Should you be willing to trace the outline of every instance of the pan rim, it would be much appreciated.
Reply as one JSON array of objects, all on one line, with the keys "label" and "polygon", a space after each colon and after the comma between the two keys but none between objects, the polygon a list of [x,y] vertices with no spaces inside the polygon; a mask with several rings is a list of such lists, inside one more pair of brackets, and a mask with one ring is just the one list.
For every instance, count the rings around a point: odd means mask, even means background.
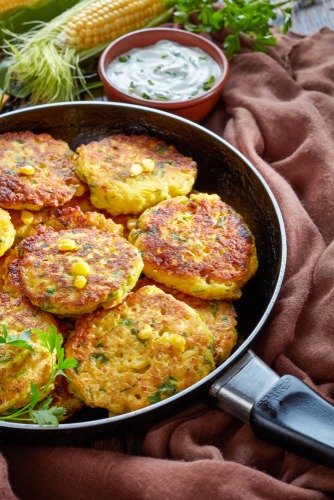
[{"label": "pan rim", "polygon": [[21,423],[2,421],[0,427],[21,430],[28,430],[37,433],[56,430],[68,431],[87,428],[100,427],[110,424],[119,423],[160,409],[182,397],[187,395],[204,385],[214,382],[221,374],[229,369],[247,350],[261,331],[269,317],[276,302],[282,286],[286,268],[287,254],[287,245],[285,225],[282,213],[273,192],[263,176],[245,156],[226,140],[202,125],[168,112],[139,105],[109,101],[76,101],[70,102],[51,103],[33,106],[7,112],[0,116],[0,130],[3,121],[8,117],[45,109],[69,107],[90,107],[135,109],[149,114],[162,115],[176,121],[182,122],[201,131],[222,143],[237,156],[241,159],[259,180],[269,197],[275,212],[280,232],[280,246],[279,251],[280,257],[278,277],[270,299],[260,319],[248,336],[232,354],[220,365],[206,376],[191,386],[164,400],[137,410],[116,416],[70,423],[61,423],[57,426],[49,426],[41,427],[36,424]]}]

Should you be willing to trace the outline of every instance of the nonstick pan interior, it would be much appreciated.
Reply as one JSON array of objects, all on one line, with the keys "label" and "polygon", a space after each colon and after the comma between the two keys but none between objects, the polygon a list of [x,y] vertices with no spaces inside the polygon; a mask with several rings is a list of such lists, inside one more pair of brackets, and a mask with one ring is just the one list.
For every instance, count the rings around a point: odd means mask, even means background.
[{"label": "nonstick pan interior", "polygon": [[[194,188],[199,191],[219,194],[222,199],[243,215],[255,237],[259,262],[259,269],[256,275],[244,288],[242,298],[235,303],[238,316],[238,331],[240,339],[240,346],[230,358],[202,381],[183,392],[151,407],[128,415],[95,421],[93,426],[95,430],[99,421],[103,428],[117,422],[129,422],[140,415],[153,414],[167,407],[178,409],[177,401],[183,396],[188,403],[214,380],[224,370],[232,364],[234,359],[242,354],[260,330],[268,316],[277,296],[282,280],[285,262],[285,236],[283,223],[276,201],[266,184],[249,162],[224,141],[200,126],[186,120],[161,112],[131,105],[96,102],[90,103],[69,103],[41,106],[3,115],[0,119],[0,132],[27,130],[37,133],[45,132],[68,142],[73,150],[81,144],[100,139],[113,133],[146,133],[163,139],[169,144],[174,144],[181,153],[191,156],[198,164],[198,177]],[[46,434],[63,430],[68,434],[75,428],[88,428],[90,420],[97,418],[96,413],[89,413],[83,417],[86,423],[61,424],[58,429],[48,429]],[[32,431],[36,426],[8,423],[4,428],[13,431]]]}]

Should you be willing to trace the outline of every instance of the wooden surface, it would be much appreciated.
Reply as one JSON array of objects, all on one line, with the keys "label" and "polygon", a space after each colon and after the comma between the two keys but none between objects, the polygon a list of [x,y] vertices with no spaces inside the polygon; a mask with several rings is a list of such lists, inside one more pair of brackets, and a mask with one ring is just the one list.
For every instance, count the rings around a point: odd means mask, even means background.
[{"label": "wooden surface", "polygon": [[292,22],[292,31],[302,35],[306,35],[314,33],[323,27],[328,27],[334,30],[334,0],[317,0],[313,3],[309,0],[304,0],[299,4],[295,4],[293,9]]}]

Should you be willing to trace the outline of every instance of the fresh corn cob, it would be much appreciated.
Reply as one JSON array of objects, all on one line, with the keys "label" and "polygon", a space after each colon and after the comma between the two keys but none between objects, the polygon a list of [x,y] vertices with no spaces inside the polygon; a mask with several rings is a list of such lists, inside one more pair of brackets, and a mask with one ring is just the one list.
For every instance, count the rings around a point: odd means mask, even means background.
[{"label": "fresh corn cob", "polygon": [[73,16],[68,22],[63,30],[63,39],[66,44],[80,50],[88,49],[112,40],[128,32],[142,28],[146,25],[153,19],[166,10],[166,6],[164,0],[134,0],[136,1],[122,0],[109,1],[103,0],[98,0],[93,2],[84,9]]},{"label": "fresh corn cob", "polygon": [[[10,56],[10,66],[8,78],[11,82],[12,87],[21,90],[21,97],[29,97],[29,104],[35,104],[49,102],[71,101],[78,99],[82,90],[87,89],[85,79],[80,66],[80,61],[99,54],[109,42],[126,33],[149,25],[153,26],[165,22],[171,15],[173,8],[168,9],[164,0],[81,0],[74,6],[41,27],[36,28],[7,42],[5,49]],[[10,36],[14,35],[7,31]]]},{"label": "fresh corn cob", "polygon": [[79,2],[76,0],[0,0],[0,45],[2,45],[4,41],[4,30],[11,30],[16,35],[27,31],[32,28],[32,23],[45,22],[45,23],[58,16],[63,12]]},{"label": "fresh corn cob", "polygon": [[3,13],[15,8],[20,7],[27,5],[31,5],[39,1],[40,0],[0,0],[0,15]]}]

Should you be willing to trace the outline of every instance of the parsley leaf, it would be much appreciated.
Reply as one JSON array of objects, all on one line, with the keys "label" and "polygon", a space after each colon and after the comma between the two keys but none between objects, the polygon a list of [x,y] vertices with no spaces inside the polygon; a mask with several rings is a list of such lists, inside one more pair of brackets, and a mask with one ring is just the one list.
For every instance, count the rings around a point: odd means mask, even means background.
[{"label": "parsley leaf", "polygon": [[214,33],[224,28],[229,30],[230,34],[226,37],[223,45],[228,56],[232,55],[239,52],[241,48],[241,44],[240,40],[242,35],[248,36],[252,42],[252,49],[258,51],[265,51],[267,47],[276,44],[276,39],[270,30],[273,22],[281,15],[283,19],[282,31],[285,32],[291,27],[291,0],[284,0],[279,3],[271,3],[271,0],[224,0],[224,4],[218,10],[216,0],[167,0],[167,5],[174,5],[174,22],[183,24],[186,30],[199,33],[201,32]]},{"label": "parsley leaf", "polygon": [[1,331],[2,335],[0,337],[0,344],[4,344],[8,346],[17,347],[22,349],[33,350],[31,343],[31,330],[26,330],[19,334],[10,334],[5,324],[1,324]]}]

